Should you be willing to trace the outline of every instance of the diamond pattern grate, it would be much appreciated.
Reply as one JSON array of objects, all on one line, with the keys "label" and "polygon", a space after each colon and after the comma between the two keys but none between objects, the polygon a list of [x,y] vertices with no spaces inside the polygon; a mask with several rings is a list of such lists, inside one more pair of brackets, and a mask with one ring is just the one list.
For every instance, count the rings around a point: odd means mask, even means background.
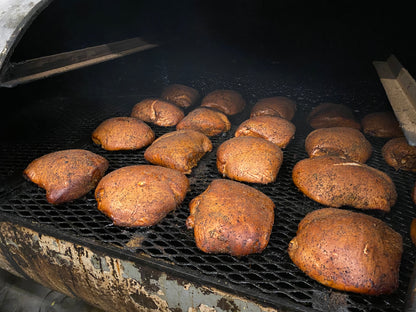
[{"label": "diamond pattern grate", "polygon": [[[0,155],[2,166],[0,176],[6,181],[0,201],[0,212],[3,217],[9,217],[42,231],[62,235],[93,246],[105,252],[110,251],[120,257],[140,260],[144,254],[157,266],[165,267],[167,263],[173,263],[172,269],[179,274],[188,273],[198,278],[198,282],[214,284],[273,306],[284,305],[289,308],[298,305],[320,311],[334,310],[351,311],[382,311],[402,311],[407,297],[407,286],[412,273],[415,250],[409,238],[410,221],[416,214],[410,195],[415,178],[413,173],[395,171],[384,163],[380,151],[386,140],[369,138],[375,150],[368,164],[388,173],[396,184],[399,196],[398,202],[389,214],[367,212],[384,220],[404,237],[404,253],[401,267],[400,287],[396,293],[390,296],[371,297],[334,291],[306,277],[290,260],[286,251],[288,243],[294,236],[299,222],[305,214],[321,206],[301,194],[291,181],[291,171],[296,162],[306,157],[303,141],[310,130],[304,123],[306,114],[315,103],[322,100],[323,95],[312,88],[293,87],[274,81],[259,83],[252,87],[249,76],[233,80],[211,74],[187,82],[203,91],[219,87],[243,90],[250,103],[255,101],[254,94],[264,97],[276,94],[284,94],[296,99],[300,107],[294,122],[297,127],[296,137],[284,151],[284,161],[276,182],[268,185],[252,185],[270,197],[276,204],[276,218],[269,245],[262,254],[238,258],[227,255],[216,255],[204,254],[196,248],[192,232],[186,229],[185,221],[188,216],[188,205],[191,199],[203,192],[212,180],[221,177],[216,169],[215,149],[225,140],[233,136],[233,131],[240,122],[248,117],[248,110],[242,115],[232,119],[233,129],[229,133],[211,138],[215,150],[205,156],[189,176],[191,189],[183,203],[158,224],[150,228],[136,229],[113,226],[110,220],[96,209],[96,204],[92,191],[83,198],[55,207],[46,203],[44,191],[21,177],[21,172],[32,159],[49,152],[74,146],[88,149],[107,158],[110,163],[109,171],[125,166],[146,163],[143,156],[144,151],[112,152],[104,151],[90,142],[89,134],[102,120],[113,116],[127,114],[140,96],[93,100],[75,106],[64,99],[50,99],[60,103],[60,109],[65,112],[56,131],[29,142],[16,144],[10,143],[3,146]],[[325,94],[348,104],[346,93]],[[153,127],[157,137],[174,129]],[[369,106],[358,106],[357,113],[362,115],[371,110]],[[97,102],[100,102],[100,112],[96,113]],[[48,109],[55,106],[49,103]],[[183,78],[179,73],[177,80]]]}]

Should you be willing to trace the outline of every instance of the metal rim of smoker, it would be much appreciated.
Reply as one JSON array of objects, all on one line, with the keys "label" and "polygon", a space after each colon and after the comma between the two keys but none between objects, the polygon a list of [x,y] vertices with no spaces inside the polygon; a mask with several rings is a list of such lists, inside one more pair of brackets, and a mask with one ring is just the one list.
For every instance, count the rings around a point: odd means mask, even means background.
[{"label": "metal rim of smoker", "polygon": [[0,74],[7,69],[11,55],[12,55],[15,48],[26,31],[35,19],[53,0],[7,0],[0,2]]}]

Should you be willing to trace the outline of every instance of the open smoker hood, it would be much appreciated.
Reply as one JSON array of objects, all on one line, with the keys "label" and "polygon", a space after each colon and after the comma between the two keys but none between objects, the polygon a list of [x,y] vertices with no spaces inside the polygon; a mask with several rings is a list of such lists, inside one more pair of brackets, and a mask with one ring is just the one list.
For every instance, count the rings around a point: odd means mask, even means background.
[{"label": "open smoker hood", "polygon": [[9,49],[2,52],[1,59],[6,58],[13,62],[19,62],[43,56],[75,50],[139,36],[146,40],[164,43],[174,41],[194,45],[201,41],[216,45],[233,47],[244,53],[250,52],[258,56],[266,56],[278,59],[287,58],[307,63],[317,60],[325,63],[382,60],[394,53],[413,76],[415,72],[415,64],[411,47],[412,32],[411,15],[409,7],[386,4],[366,7],[349,3],[330,3],[326,1],[296,2],[237,0],[221,1],[184,0],[173,3],[161,0],[151,2],[122,0],[117,2],[92,0],[86,1],[76,0],[70,3],[60,0],[15,1],[15,6],[9,5],[14,2],[7,0],[2,3],[3,15],[17,14],[18,18],[4,18],[3,32],[11,38],[4,43]]},{"label": "open smoker hood", "polygon": [[[0,95],[11,100],[3,104],[6,112],[1,118],[0,217],[0,266],[17,275],[36,280],[49,287],[83,299],[106,310],[134,310],[141,306],[154,310],[215,308],[219,311],[235,310],[350,311],[367,311],[370,305],[374,311],[401,311],[412,304],[412,276],[415,251],[409,237],[410,220],[416,216],[409,194],[416,177],[411,173],[394,171],[383,162],[380,151],[385,140],[371,139],[374,153],[368,164],[388,173],[395,182],[399,195],[399,201],[389,214],[371,213],[385,221],[403,236],[405,250],[401,267],[400,287],[393,296],[368,297],[331,290],[308,278],[291,263],[286,251],[288,243],[295,233],[298,223],[306,213],[321,207],[298,192],[291,180],[291,170],[296,162],[305,157],[304,140],[309,130],[304,119],[313,106],[323,101],[346,103],[361,117],[370,112],[389,109],[389,105],[371,62],[395,54],[412,73],[414,68],[402,29],[406,25],[391,19],[392,11],[387,7],[366,9],[315,2],[308,5],[262,1],[212,1],[147,2],[73,1],[53,1],[36,19],[15,48],[11,61],[19,61],[137,36],[166,43],[154,49],[9,89],[0,88]],[[215,150],[204,158],[190,176],[191,190],[184,203],[158,225],[148,229],[126,229],[112,226],[110,221],[97,211],[93,193],[74,202],[58,206],[47,205],[43,190],[23,180],[21,172],[31,160],[48,152],[73,147],[90,149],[110,160],[110,170],[132,164],[145,163],[142,152],[107,153],[92,144],[90,134],[100,122],[109,117],[127,115],[135,103],[148,96],[157,96],[165,85],[177,82],[195,86],[203,95],[219,87],[240,90],[249,104],[246,111],[232,119],[233,128],[228,134],[211,139],[215,147],[232,136],[237,125],[248,117],[248,111],[258,98],[283,94],[297,101],[299,109],[294,121],[297,127],[296,138],[284,152],[284,162],[276,183],[265,186],[256,186],[276,202],[276,222],[269,245],[263,253],[239,259],[224,255],[205,255],[195,247],[192,234],[184,225],[190,200],[203,191],[212,179],[220,177],[215,166]],[[157,137],[173,129],[154,127]]]}]

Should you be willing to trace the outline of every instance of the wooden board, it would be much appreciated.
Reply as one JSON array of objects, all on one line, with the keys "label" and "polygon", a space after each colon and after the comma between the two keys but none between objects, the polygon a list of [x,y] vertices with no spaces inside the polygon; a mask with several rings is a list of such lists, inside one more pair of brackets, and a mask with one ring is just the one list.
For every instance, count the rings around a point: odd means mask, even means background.
[{"label": "wooden board", "polygon": [[413,146],[416,146],[416,83],[413,78],[397,59],[393,54],[385,62],[379,61],[374,61],[373,64],[377,71],[390,103],[403,131],[408,143]]},{"label": "wooden board", "polygon": [[110,60],[128,55],[134,53],[157,47],[157,44],[149,43],[138,37],[110,43],[52,55],[33,59],[22,62],[9,64],[7,69],[0,78],[0,86],[10,87],[58,74]]}]

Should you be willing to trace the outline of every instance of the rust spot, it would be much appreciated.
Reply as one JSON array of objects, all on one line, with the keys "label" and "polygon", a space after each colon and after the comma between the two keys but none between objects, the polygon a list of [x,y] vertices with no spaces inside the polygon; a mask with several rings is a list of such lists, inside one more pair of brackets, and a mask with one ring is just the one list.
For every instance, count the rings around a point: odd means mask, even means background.
[{"label": "rust spot", "polygon": [[236,304],[232,301],[223,297],[217,302],[217,306],[223,310],[226,311],[234,312],[238,312],[239,310],[239,309]]},{"label": "rust spot", "polygon": [[141,280],[142,285],[145,289],[147,292],[151,292],[156,293],[159,291],[159,286],[151,282],[153,280],[157,280],[160,278],[160,274],[159,276],[154,276],[157,274],[153,274],[153,272],[149,270],[145,267],[142,267],[140,271],[142,278],[142,282]]},{"label": "rust spot", "polygon": [[[174,277],[170,275],[167,275],[166,279],[169,280],[174,281],[179,285],[183,287],[185,288],[183,289],[189,289],[189,281],[186,280],[179,277]],[[206,292],[209,294],[212,292],[208,291]]]},{"label": "rust spot", "polygon": [[213,293],[213,291],[205,287],[201,287],[200,290],[203,295],[209,295]]},{"label": "rust spot", "polygon": [[136,294],[131,294],[131,298],[137,303],[141,306],[145,307],[149,309],[157,309],[158,307],[154,301],[154,300],[150,298],[144,294],[140,293],[134,293]]}]

